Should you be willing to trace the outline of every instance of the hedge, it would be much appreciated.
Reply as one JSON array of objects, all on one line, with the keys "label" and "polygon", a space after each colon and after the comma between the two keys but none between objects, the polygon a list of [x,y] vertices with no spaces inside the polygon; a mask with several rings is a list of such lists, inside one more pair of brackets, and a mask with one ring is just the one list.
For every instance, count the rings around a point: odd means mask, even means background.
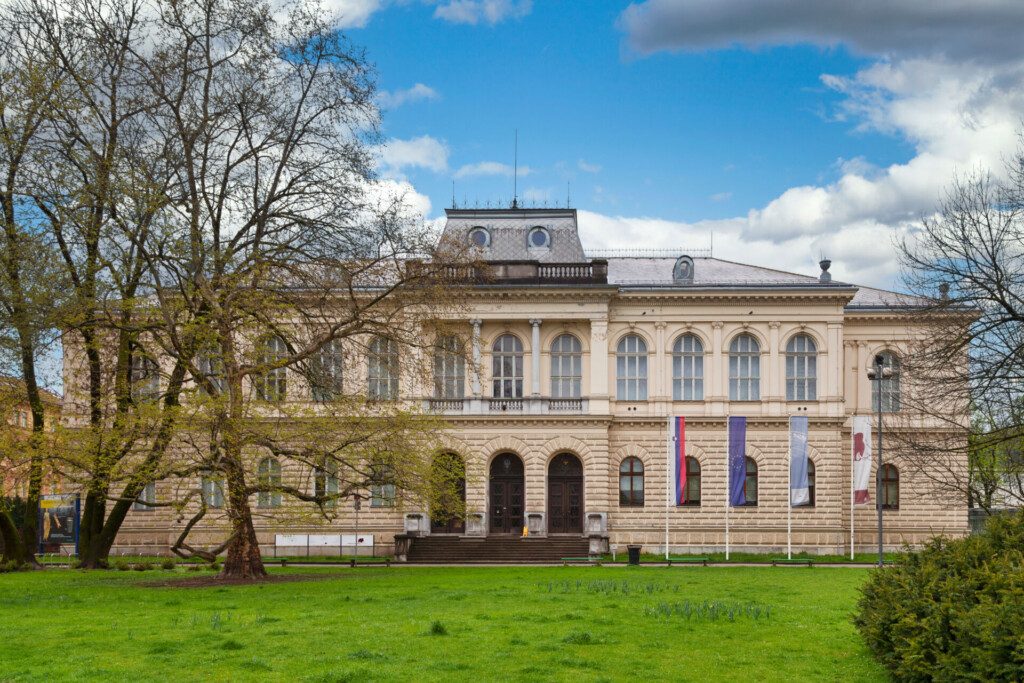
[{"label": "hedge", "polygon": [[854,622],[872,651],[898,681],[1024,681],[1024,510],[1010,516],[993,517],[981,534],[954,540],[935,538],[920,551],[903,554],[894,566],[874,570],[863,590]]}]

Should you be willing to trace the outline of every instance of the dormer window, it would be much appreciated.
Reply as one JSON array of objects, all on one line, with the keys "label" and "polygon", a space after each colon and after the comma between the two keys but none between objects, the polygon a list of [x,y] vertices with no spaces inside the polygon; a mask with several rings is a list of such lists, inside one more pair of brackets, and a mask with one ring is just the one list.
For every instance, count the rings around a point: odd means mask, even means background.
[{"label": "dormer window", "polygon": [[528,237],[528,247],[531,249],[545,249],[550,248],[551,239],[550,234],[546,228],[537,226],[530,230]]},{"label": "dormer window", "polygon": [[476,226],[469,231],[469,240],[471,245],[480,248],[485,248],[490,246],[491,239],[489,231],[485,228],[481,226]]}]

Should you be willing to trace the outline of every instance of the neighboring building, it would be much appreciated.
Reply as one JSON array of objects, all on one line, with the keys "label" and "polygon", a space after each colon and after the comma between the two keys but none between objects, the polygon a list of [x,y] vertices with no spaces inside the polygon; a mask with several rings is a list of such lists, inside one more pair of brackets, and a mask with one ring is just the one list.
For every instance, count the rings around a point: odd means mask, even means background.
[{"label": "neighboring building", "polygon": [[[0,472],[2,477],[0,495],[12,496],[17,495],[23,496],[27,493],[26,466],[27,461],[18,446],[30,437],[32,429],[32,418],[31,409],[26,396],[25,384],[21,379],[10,377],[0,377],[0,414],[4,415],[5,428],[3,432],[4,448],[5,453],[0,453]],[[61,412],[61,397],[45,388],[40,390],[44,413],[44,431],[52,433],[60,422]],[[49,476],[44,483],[44,492],[55,492],[59,485],[57,477]]]},{"label": "neighboring building", "polygon": [[[454,354],[437,358],[435,385],[424,390],[391,375],[367,358],[345,359],[342,377],[365,380],[368,394],[418,401],[451,421],[449,446],[466,465],[466,518],[426,523],[429,511],[394,508],[394,492],[379,486],[360,513],[359,530],[386,544],[405,529],[432,535],[519,535],[525,525],[532,535],[604,536],[622,552],[627,543],[641,543],[648,551],[664,548],[666,517],[666,417],[686,416],[687,505],[668,509],[669,541],[672,551],[703,551],[724,546],[727,415],[748,416],[747,506],[730,510],[730,535],[733,549],[780,549],[786,544],[788,485],[788,417],[798,413],[808,415],[813,505],[792,510],[793,548],[815,552],[849,552],[851,492],[851,415],[872,413],[872,386],[864,372],[876,353],[897,367],[911,339],[903,300],[895,293],[831,281],[826,260],[819,278],[692,254],[586,254],[579,238],[575,209],[449,210],[444,238],[475,244],[487,266],[468,296],[465,325],[468,354],[484,372],[478,377],[452,340]],[[886,546],[896,547],[938,534],[962,535],[968,531],[967,501],[938,500],[917,493],[914,477],[895,454],[886,453]],[[166,546],[181,530],[173,510],[141,507],[130,514],[114,551],[156,544]],[[856,544],[867,551],[876,543],[874,504],[856,508]],[[257,528],[269,553],[276,533],[327,533],[322,526],[284,528],[261,516]],[[885,411],[901,410],[900,376],[882,385]],[[356,525],[350,503],[344,503],[329,531],[351,533]],[[170,496],[179,483],[161,482],[145,496]],[[269,495],[257,505],[259,514],[272,513],[279,501]],[[291,476],[271,461],[261,476]],[[210,500],[223,504],[215,482],[205,482]],[[304,386],[297,376],[288,391]]]}]

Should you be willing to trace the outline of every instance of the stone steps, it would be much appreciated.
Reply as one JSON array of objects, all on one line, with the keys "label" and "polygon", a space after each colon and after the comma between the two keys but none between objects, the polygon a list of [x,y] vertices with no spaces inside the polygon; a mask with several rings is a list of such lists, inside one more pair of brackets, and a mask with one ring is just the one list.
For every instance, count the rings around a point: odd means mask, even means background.
[{"label": "stone steps", "polygon": [[482,538],[470,537],[427,536],[413,539],[407,558],[410,563],[483,563],[556,562],[565,557],[587,557],[589,550],[589,540],[582,537],[538,537],[494,536]]}]

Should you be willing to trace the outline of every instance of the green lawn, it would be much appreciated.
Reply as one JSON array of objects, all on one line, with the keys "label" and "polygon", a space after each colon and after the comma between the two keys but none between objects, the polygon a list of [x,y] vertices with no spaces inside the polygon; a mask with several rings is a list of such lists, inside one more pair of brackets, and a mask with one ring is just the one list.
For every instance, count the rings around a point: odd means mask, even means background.
[{"label": "green lawn", "polygon": [[61,570],[0,575],[0,680],[293,680],[300,681],[397,680],[817,680],[885,680],[885,673],[872,659],[849,621],[866,569],[664,567],[410,568],[273,569],[273,575],[331,577],[322,580],[201,588],[171,588],[140,585],[178,577],[188,580],[210,572],[163,571],[86,573]]}]

